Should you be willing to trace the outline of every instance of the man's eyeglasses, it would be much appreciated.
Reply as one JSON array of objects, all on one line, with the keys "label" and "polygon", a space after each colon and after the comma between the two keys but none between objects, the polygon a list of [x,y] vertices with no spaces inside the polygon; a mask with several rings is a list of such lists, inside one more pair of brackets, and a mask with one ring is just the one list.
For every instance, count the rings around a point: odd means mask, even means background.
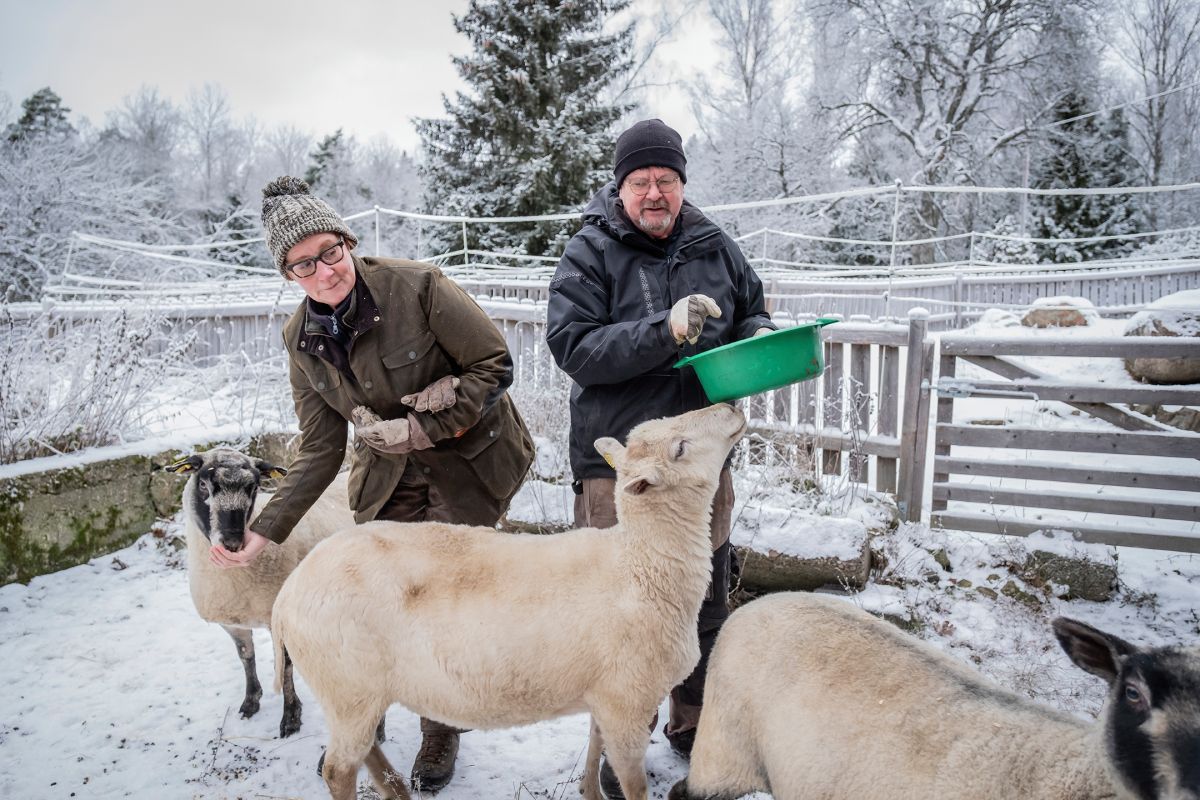
[{"label": "man's eyeglasses", "polygon": [[289,265],[285,265],[284,269],[297,278],[307,278],[316,273],[318,260],[323,263],[331,266],[339,262],[343,258],[344,239],[339,238],[337,242],[320,252],[317,256],[304,259]]},{"label": "man's eyeglasses", "polygon": [[643,196],[648,194],[651,185],[656,184],[660,193],[665,195],[673,192],[680,186],[680,178],[677,176],[668,176],[659,178],[655,181],[646,178],[630,179],[625,181],[625,185],[637,196]]}]

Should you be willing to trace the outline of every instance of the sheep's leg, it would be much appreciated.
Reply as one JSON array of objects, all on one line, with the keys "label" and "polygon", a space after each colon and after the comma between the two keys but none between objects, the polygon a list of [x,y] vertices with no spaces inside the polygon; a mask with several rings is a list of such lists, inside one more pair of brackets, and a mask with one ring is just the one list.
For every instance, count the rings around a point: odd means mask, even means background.
[{"label": "sheep's leg", "polygon": [[599,784],[599,761],[603,746],[603,740],[599,726],[592,717],[590,726],[589,745],[580,786],[580,792],[585,800],[602,800]]},{"label": "sheep's leg", "polygon": [[617,776],[626,800],[647,800],[647,787],[645,771],[645,754],[649,743],[650,733],[645,721],[651,717],[653,712],[643,713],[625,710],[621,713],[608,713],[597,715],[596,720],[599,726],[606,757]]},{"label": "sheep's leg", "polygon": [[246,684],[244,700],[239,710],[241,717],[250,718],[259,711],[262,688],[256,673],[255,651],[251,630],[225,626],[221,627],[233,638],[239,658],[244,668]]},{"label": "sheep's leg", "polygon": [[647,800],[647,787],[644,758],[645,754],[645,748],[638,749],[621,749],[610,744],[607,749],[607,757],[618,778],[625,796],[629,800]]},{"label": "sheep's leg", "polygon": [[[339,703],[321,702],[327,711],[330,739],[324,758],[322,774],[333,800],[355,800],[358,770],[377,745],[374,740],[378,722],[387,707],[370,708],[375,704],[365,698],[341,697]],[[397,800],[410,800],[402,781],[397,789],[385,780],[378,788],[388,797]],[[390,767],[380,752],[370,766],[373,778],[377,778],[377,769]],[[338,707],[356,710],[349,716],[329,712]],[[395,795],[387,793],[390,788]]]},{"label": "sheep's leg", "polygon": [[410,800],[410,795],[401,774],[397,772],[387,759],[379,745],[375,744],[371,748],[366,757],[365,762],[374,782],[376,788],[385,800]]},{"label": "sheep's leg", "polygon": [[296,693],[293,680],[293,665],[291,657],[284,648],[283,654],[284,664],[282,687],[284,700],[283,715],[280,724],[280,737],[285,738],[299,731],[301,723],[302,704]]}]

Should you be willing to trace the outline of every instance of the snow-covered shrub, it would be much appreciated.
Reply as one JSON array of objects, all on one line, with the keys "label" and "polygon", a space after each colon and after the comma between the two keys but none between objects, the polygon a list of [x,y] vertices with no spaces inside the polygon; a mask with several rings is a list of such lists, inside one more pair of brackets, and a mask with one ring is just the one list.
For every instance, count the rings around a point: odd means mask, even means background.
[{"label": "snow-covered shrub", "polygon": [[122,308],[86,320],[53,315],[53,311],[22,311],[0,305],[0,336],[6,345],[0,351],[0,464],[24,459],[118,442],[138,434],[150,406],[147,400],[177,365],[192,341],[188,335],[168,339],[162,335],[166,320],[153,312]]},{"label": "snow-covered shrub", "polygon": [[1030,234],[1021,227],[1013,215],[1008,214],[998,221],[989,233],[992,234],[982,238],[977,245],[976,256],[978,260],[1001,264],[1035,264],[1038,260],[1037,249],[1032,242],[1025,240]]}]

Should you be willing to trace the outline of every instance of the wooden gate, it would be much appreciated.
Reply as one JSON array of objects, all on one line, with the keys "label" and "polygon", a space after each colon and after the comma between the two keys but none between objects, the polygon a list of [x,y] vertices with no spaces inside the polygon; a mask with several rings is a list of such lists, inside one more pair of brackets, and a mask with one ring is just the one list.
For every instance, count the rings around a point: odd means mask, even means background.
[{"label": "wooden gate", "polygon": [[[1067,357],[1076,359],[1200,357],[1200,347],[1193,338],[1157,337],[1116,337],[1083,339],[1048,333],[1034,337],[941,336],[932,490],[931,524],[943,528],[1025,536],[1038,530],[1067,530],[1087,542],[1194,552],[1200,551],[1200,435],[1171,427],[1117,404],[1200,405],[1200,390],[1137,386],[1059,380],[1048,370],[1032,367],[1012,357]],[[1121,430],[1049,429],[988,419],[992,424],[955,423],[955,400],[972,397],[1002,397],[1025,402],[1058,401],[1085,415],[1107,421]],[[970,363],[992,374],[984,379],[958,377],[961,365]],[[1071,521],[1046,512],[1073,511]]]}]

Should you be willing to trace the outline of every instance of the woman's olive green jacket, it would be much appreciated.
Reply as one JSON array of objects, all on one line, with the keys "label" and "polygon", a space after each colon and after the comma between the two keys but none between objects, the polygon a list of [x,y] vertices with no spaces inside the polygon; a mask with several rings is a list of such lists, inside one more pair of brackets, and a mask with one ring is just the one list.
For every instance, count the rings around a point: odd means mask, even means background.
[{"label": "woman's olive green jacket", "polygon": [[[453,497],[453,486],[460,482],[479,482],[497,500],[513,496],[534,457],[530,435],[506,390],[512,381],[512,361],[502,334],[473,299],[435,267],[414,261],[352,256],[356,270],[354,335],[341,370],[329,352],[337,346],[307,315],[308,301],[303,302],[284,326],[283,335],[290,362],[290,380],[301,433],[300,451],[274,496],[250,526],[252,530],[280,543],[333,479],[343,461],[352,409],[365,404],[386,420],[411,415],[435,446],[403,455],[379,454],[355,439],[349,484],[349,502],[359,523],[373,519],[398,485],[408,459],[413,459],[446,496]],[[456,405],[437,413],[418,413],[400,403],[400,397],[417,392],[449,373],[460,377]]]}]

